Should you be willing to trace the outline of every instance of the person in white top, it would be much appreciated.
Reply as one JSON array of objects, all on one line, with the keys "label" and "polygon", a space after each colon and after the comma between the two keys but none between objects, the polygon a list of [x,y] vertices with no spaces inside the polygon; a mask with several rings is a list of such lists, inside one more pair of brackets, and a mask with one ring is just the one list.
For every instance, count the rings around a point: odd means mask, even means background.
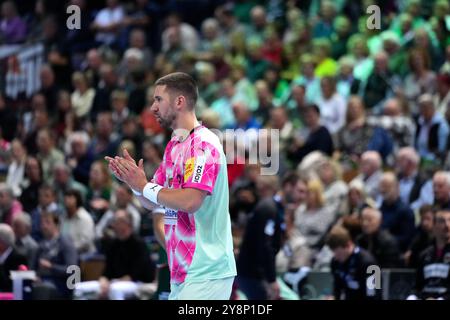
[{"label": "person in white top", "polygon": [[6,179],[6,184],[12,188],[14,196],[19,197],[22,192],[20,185],[24,179],[25,166],[27,155],[26,150],[22,143],[19,139],[14,139],[11,143],[11,149],[12,161],[8,168],[8,171]]}]

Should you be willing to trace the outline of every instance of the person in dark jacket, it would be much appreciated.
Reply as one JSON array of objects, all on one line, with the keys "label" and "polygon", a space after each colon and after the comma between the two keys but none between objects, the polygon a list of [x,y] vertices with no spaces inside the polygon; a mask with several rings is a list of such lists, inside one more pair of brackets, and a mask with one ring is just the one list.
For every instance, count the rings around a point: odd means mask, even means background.
[{"label": "person in dark jacket", "polygon": [[421,255],[419,261],[419,266],[417,270],[415,293],[407,298],[411,300],[418,299],[439,299],[450,300],[450,210],[446,209],[444,210],[438,210],[435,215],[434,226],[435,243],[426,249]]},{"label": "person in dark jacket", "polygon": [[144,241],[139,237],[133,233],[133,223],[131,214],[127,211],[123,209],[118,209],[114,214],[113,228],[116,236],[110,243],[105,246],[104,253],[106,257],[105,268],[102,275],[98,281],[92,281],[82,282],[75,285],[74,296],[77,299],[81,299],[88,293],[92,293],[98,298],[102,299],[121,300],[134,298],[141,283],[149,283],[153,281],[155,277],[155,266],[150,257],[150,254]]},{"label": "person in dark jacket", "polygon": [[307,106],[304,112],[304,118],[306,123],[307,129],[303,137],[294,138],[294,142],[288,150],[288,158],[295,163],[300,163],[306,155],[314,151],[321,151],[330,157],[334,151],[333,140],[327,128],[320,124],[320,110],[318,106],[314,104]]},{"label": "person in dark jacket", "polygon": [[257,300],[278,299],[280,291],[279,286],[276,280],[275,258],[280,248],[281,242],[281,229],[277,207],[274,197],[277,190],[278,181],[277,176],[260,176],[257,180],[257,188],[260,198],[260,200],[256,206],[254,211],[247,224],[237,261],[237,265],[238,273],[237,280],[239,288],[246,296],[250,300]]},{"label": "person in dark jacket", "polygon": [[14,248],[15,236],[13,231],[11,227],[6,224],[0,223],[0,292],[12,292],[12,282],[10,278],[10,271],[18,270],[21,265],[27,266],[27,259],[23,256],[18,253]]},{"label": "person in dark jacket", "polygon": [[395,268],[401,266],[400,254],[397,242],[393,236],[386,230],[381,229],[382,216],[381,212],[376,209],[370,207],[366,207],[361,214],[362,233],[356,240],[358,246],[370,252],[376,260],[379,267],[382,268]]},{"label": "person in dark jacket", "polygon": [[424,205],[419,209],[420,217],[420,224],[417,229],[410,246],[409,250],[405,253],[405,257],[406,263],[409,267],[414,268],[418,268],[420,254],[434,242],[433,230],[434,222],[434,217],[435,213],[431,205]]},{"label": "person in dark jacket", "polygon": [[39,243],[39,247],[32,268],[36,273],[39,280],[34,287],[45,286],[52,289],[57,292],[55,297],[60,298],[70,298],[71,291],[67,285],[67,280],[70,275],[67,271],[69,266],[74,266],[78,265],[78,256],[75,248],[71,240],[60,234],[60,221],[58,213],[54,212],[47,212],[43,211],[40,218],[40,222],[43,238]]},{"label": "person in dark jacket", "polygon": [[379,298],[379,291],[376,287],[372,288],[367,285],[369,276],[372,276],[368,272],[370,266],[376,265],[376,261],[370,253],[354,244],[348,231],[344,228],[339,226],[335,226],[331,230],[326,239],[326,243],[333,252],[333,258],[331,262],[331,270],[334,280],[334,288],[333,292],[335,300],[371,300]]},{"label": "person in dark jacket", "polygon": [[380,182],[379,189],[383,199],[380,209],[383,217],[382,222],[382,229],[388,230],[396,239],[402,253],[406,251],[411,241],[415,227],[414,214],[412,210],[400,200],[398,181],[395,175],[391,172],[387,172],[383,174]]}]

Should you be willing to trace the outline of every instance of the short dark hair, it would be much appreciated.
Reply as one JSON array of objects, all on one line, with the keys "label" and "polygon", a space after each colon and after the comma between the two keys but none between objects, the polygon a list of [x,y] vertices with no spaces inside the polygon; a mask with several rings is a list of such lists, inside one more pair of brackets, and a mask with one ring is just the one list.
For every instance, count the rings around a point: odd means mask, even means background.
[{"label": "short dark hair", "polygon": [[55,224],[55,225],[59,226],[60,224],[60,220],[59,213],[56,211],[42,211],[41,214],[41,218],[45,217],[49,217]]},{"label": "short dark hair", "polygon": [[188,106],[193,109],[195,107],[198,97],[198,90],[197,85],[194,79],[189,75],[185,73],[181,72],[174,72],[176,73],[171,73],[158,79],[155,83],[155,86],[163,86],[165,85],[168,91],[185,96]]},{"label": "short dark hair", "polygon": [[338,248],[345,248],[352,240],[349,231],[343,227],[338,226],[334,226],[329,233],[326,238],[326,244],[331,248],[329,249],[334,250]]},{"label": "short dark hair", "polygon": [[282,183],[281,182],[283,188],[286,184],[294,185],[297,183],[300,178],[300,177],[297,172],[293,171],[289,171],[283,176]]},{"label": "short dark hair", "polygon": [[306,110],[306,111],[311,110],[315,112],[316,112],[316,113],[319,117],[321,113],[320,112],[320,108],[315,104],[314,103],[307,105]]},{"label": "short dark hair", "polygon": [[77,208],[79,208],[83,206],[83,201],[82,196],[80,192],[80,191],[74,189],[70,189],[64,192],[64,196],[74,196],[76,199],[76,204]]}]

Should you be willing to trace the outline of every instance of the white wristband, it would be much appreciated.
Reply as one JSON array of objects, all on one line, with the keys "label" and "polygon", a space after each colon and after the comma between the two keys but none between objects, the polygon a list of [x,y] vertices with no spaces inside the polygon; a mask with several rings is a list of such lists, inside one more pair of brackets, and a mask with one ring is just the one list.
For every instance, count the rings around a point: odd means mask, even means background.
[{"label": "white wristband", "polygon": [[146,184],[143,190],[143,196],[152,202],[156,204],[158,204],[157,199],[158,194],[163,187],[157,184],[149,182],[149,183]]},{"label": "white wristband", "polygon": [[142,196],[142,193],[137,191],[133,189],[131,189],[134,195],[138,196]]}]

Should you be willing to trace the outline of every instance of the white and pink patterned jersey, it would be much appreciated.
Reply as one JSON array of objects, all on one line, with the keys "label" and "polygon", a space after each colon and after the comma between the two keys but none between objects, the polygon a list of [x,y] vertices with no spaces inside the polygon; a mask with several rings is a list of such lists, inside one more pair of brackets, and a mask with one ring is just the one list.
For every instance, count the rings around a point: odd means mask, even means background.
[{"label": "white and pink patterned jersey", "polygon": [[203,126],[197,126],[183,142],[175,135],[169,142],[165,150],[163,161],[154,176],[152,181],[164,187],[176,189],[185,188],[193,188],[206,191],[208,195],[203,202],[200,208],[194,213],[165,209],[165,232],[166,248],[171,274],[171,282],[181,283],[189,279],[193,281],[202,281],[223,278],[236,275],[236,270],[233,252],[231,229],[231,225],[228,208],[228,200],[229,196],[226,161],[222,146],[217,136],[212,132]]}]

